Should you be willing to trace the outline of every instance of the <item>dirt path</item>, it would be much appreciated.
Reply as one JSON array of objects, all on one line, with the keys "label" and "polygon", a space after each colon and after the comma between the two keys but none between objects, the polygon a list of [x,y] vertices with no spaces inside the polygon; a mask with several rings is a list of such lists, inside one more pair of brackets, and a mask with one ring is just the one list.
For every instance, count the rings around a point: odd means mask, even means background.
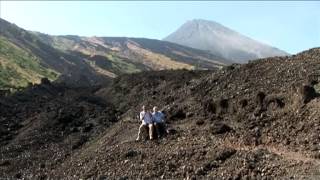
[{"label": "dirt path", "polygon": [[296,152],[288,149],[282,146],[276,145],[261,145],[255,146],[251,145],[244,145],[242,144],[229,141],[223,141],[219,143],[222,144],[220,145],[242,151],[255,151],[261,149],[265,149],[272,153],[273,153],[281,157],[286,160],[290,160],[300,162],[307,163],[305,164],[309,163],[316,166],[319,166],[320,169],[320,160],[313,158],[309,157],[302,152]]}]

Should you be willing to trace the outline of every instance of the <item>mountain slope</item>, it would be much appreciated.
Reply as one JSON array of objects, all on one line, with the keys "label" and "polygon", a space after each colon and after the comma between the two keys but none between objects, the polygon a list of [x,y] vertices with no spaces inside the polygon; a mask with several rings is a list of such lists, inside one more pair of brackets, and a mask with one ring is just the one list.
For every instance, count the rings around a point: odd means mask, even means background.
[{"label": "mountain slope", "polygon": [[[0,67],[2,71],[0,89],[11,87],[17,88],[26,86],[28,82],[35,83],[39,83],[41,78],[46,77],[52,80],[57,79],[75,85],[96,85],[106,83],[118,75],[125,73],[134,73],[149,70],[174,69],[209,69],[221,67],[231,62],[219,57],[203,51],[171,43],[157,40],[138,38],[108,37],[91,37],[69,36],[52,36],[40,33],[27,31],[0,18],[1,55],[0,56],[3,60]],[[17,61],[21,62],[22,61],[35,64],[32,66],[26,66],[18,68]],[[10,55],[14,52],[4,52],[13,48],[18,55],[14,57]],[[8,73],[9,67],[15,67],[15,72]],[[20,80],[14,81],[10,76]],[[6,62],[6,66],[2,65]],[[22,56],[25,59],[21,60]]]},{"label": "mountain slope", "polygon": [[240,63],[244,63],[250,60],[267,57],[278,56],[283,56],[288,55],[288,53],[249,38],[234,31],[218,23],[212,21],[202,20],[194,20],[184,23],[179,29],[168,36],[163,40],[195,48],[209,51],[217,55]]},{"label": "mountain slope", "polygon": [[[0,176],[4,178],[25,179],[170,179],[282,179],[286,176],[290,179],[316,177],[320,175],[320,139],[319,135],[320,119],[320,48],[316,48],[288,57],[267,58],[240,65],[230,65],[219,70],[209,71],[171,70],[142,72],[131,75],[125,74],[113,79],[113,83],[103,87],[73,88],[57,83],[44,83],[30,87],[11,96],[0,98],[0,143]],[[155,141],[135,141],[139,125],[136,117],[142,105],[152,106],[156,105],[165,110],[170,134]]]},{"label": "mountain slope", "polygon": [[[2,41],[9,42],[0,48],[3,50],[8,49],[7,45],[12,45],[18,51],[26,53],[23,56],[25,60],[23,61],[27,61],[39,64],[37,71],[41,71],[41,68],[44,68],[51,72],[56,72],[57,76],[51,80],[58,79],[62,79],[68,83],[76,85],[95,84],[107,81],[107,79],[99,74],[92,68],[80,57],[62,51],[51,46],[44,42],[37,36],[21,28],[2,19],[0,19],[0,36]],[[3,60],[9,63],[14,63],[18,57],[13,54],[7,54],[4,52],[0,56],[2,56]],[[37,76],[37,79],[31,79],[27,78],[26,74],[16,74],[21,77],[32,83],[36,83],[40,81],[40,76],[34,74],[30,71],[28,75],[31,76]],[[13,87],[25,87],[25,83],[5,82]],[[29,71],[29,66],[25,66],[23,69],[26,71]],[[50,78],[49,76],[41,76],[43,77]],[[6,58],[11,55],[11,59]]]},{"label": "mountain slope", "polygon": [[27,86],[29,82],[39,83],[41,78],[47,77],[50,80],[56,80],[59,74],[55,71],[49,68],[47,68],[41,65],[39,58],[35,56],[27,51],[18,47],[9,41],[5,37],[0,36],[0,78],[0,86],[7,89],[11,88],[16,89],[22,86]]},{"label": "mountain slope", "polygon": [[206,52],[199,50],[167,42],[157,40],[142,38],[111,37],[90,37],[68,36],[50,36],[42,34],[39,34],[44,41],[57,48],[69,52],[78,53],[91,56],[95,56],[118,57],[120,61],[129,62],[143,65],[147,68],[156,70],[165,69],[187,68],[188,69],[193,68],[192,66],[198,65],[201,68],[210,68],[222,66],[226,64],[230,64],[232,62]]}]

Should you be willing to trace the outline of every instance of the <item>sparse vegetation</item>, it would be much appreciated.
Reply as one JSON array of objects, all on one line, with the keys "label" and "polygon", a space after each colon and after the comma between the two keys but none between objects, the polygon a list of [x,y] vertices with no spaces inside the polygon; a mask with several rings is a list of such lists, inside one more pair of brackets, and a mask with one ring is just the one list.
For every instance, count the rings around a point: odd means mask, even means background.
[{"label": "sparse vegetation", "polygon": [[57,72],[51,69],[43,67],[40,61],[37,57],[30,53],[26,50],[16,46],[10,42],[4,37],[0,36],[0,60],[1,58],[0,65],[0,89],[18,88],[27,86],[29,82],[34,83],[39,83],[41,78],[46,77],[51,80],[55,80],[58,76]]},{"label": "sparse vegetation", "polygon": [[116,56],[111,53],[106,55],[108,59],[112,62],[112,70],[120,74],[125,73],[134,73],[142,71],[138,68],[138,67],[131,63],[129,63],[122,59]]}]

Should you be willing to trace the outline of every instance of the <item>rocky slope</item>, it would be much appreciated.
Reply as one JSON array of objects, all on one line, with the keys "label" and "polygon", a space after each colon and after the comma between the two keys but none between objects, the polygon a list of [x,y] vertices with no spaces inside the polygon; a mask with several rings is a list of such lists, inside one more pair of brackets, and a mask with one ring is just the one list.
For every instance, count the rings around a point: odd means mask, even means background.
[{"label": "rocky slope", "polygon": [[[17,94],[0,99],[1,142],[0,155],[0,177],[39,179],[53,178],[84,179],[92,178],[109,179],[153,179],[157,178],[170,179],[194,178],[231,179],[287,179],[316,178],[320,176],[320,141],[319,130],[320,118],[319,114],[320,100],[320,48],[315,48],[290,57],[268,58],[251,62],[247,64],[228,66],[220,70],[208,71],[194,71],[184,70],[148,72],[120,76],[114,79],[112,84],[105,87],[94,87],[86,89],[77,89],[68,87],[60,83],[51,83],[44,79],[41,85],[32,86]],[[139,125],[136,118],[141,105],[157,105],[165,110],[170,132],[166,137],[153,141],[134,142]]]},{"label": "rocky slope", "polygon": [[175,69],[209,69],[218,68],[230,62],[218,56],[213,55],[207,52],[167,42],[149,39],[135,38],[84,37],[74,36],[51,36],[40,33],[27,31],[0,18],[0,43],[1,47],[0,52],[0,89],[4,89],[25,87],[30,83],[39,83],[42,77],[52,80],[60,79],[59,80],[70,84],[79,86],[105,84],[112,78],[124,73],[133,73],[148,70]]},{"label": "rocky slope", "polygon": [[171,42],[186,46],[209,51],[212,53],[220,56],[234,61],[238,63],[244,63],[250,60],[261,58],[279,56],[284,56],[288,55],[288,53],[252,39],[239,33],[232,30],[218,23],[211,21],[198,19],[189,21],[184,24],[177,30],[163,40]]}]

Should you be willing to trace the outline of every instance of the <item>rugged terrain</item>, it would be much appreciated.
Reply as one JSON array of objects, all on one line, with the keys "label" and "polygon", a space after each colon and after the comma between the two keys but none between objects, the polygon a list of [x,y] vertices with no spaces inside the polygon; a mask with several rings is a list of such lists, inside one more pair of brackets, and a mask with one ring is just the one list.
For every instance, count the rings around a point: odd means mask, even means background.
[{"label": "rugged terrain", "polygon": [[232,62],[223,58],[204,51],[191,48],[172,43],[157,40],[140,38],[110,37],[95,37],[65,36],[53,36],[25,30],[0,18],[0,89],[17,89],[25,87],[30,83],[39,83],[42,77],[51,80],[56,80],[63,81],[73,86],[96,85],[107,84],[112,78],[125,73],[132,73],[150,70],[173,69],[216,69]]},{"label": "rugged terrain", "polygon": [[199,19],[195,19],[187,22],[184,24],[174,32],[165,38],[163,40],[186,46],[204,50],[209,51],[214,54],[220,56],[238,63],[245,63],[251,60],[262,58],[288,55],[289,54],[279,49],[258,41],[248,37],[218,23],[217,22]]},{"label": "rugged terrain", "polygon": [[[60,178],[77,179],[82,178],[119,179],[152,179],[156,178],[171,179],[193,178],[234,179],[318,179],[320,175],[320,95],[320,48],[315,48],[290,57],[267,58],[241,65],[230,65],[219,70],[205,71],[175,70],[153,71],[122,75],[114,79],[110,85],[85,88],[70,87],[58,82],[51,83],[44,78],[41,84],[31,86],[20,92],[0,99],[0,144],[0,178],[56,179]],[[142,105],[157,105],[162,108],[166,114],[170,133],[165,137],[157,140],[134,142],[139,125],[136,117]]]}]

